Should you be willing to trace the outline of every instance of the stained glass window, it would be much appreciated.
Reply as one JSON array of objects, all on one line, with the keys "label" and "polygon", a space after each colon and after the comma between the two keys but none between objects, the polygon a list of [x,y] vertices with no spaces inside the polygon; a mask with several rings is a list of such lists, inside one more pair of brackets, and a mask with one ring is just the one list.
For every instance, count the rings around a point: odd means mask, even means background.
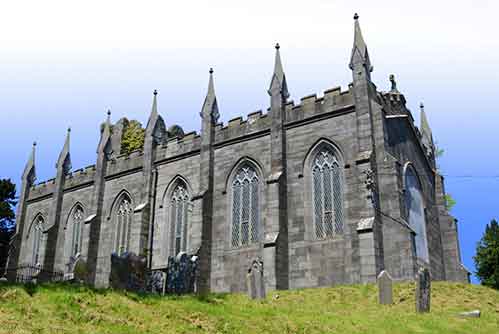
[{"label": "stained glass window", "polygon": [[406,171],[405,176],[405,202],[407,218],[410,226],[415,233],[413,241],[417,257],[426,261],[429,261],[428,249],[426,233],[426,225],[424,207],[424,199],[423,201],[421,186],[418,178],[413,168],[409,166]]},{"label": "stained glass window", "polygon": [[82,231],[83,223],[83,210],[80,205],[74,209],[72,216],[72,236],[71,255],[74,256],[81,252]]},{"label": "stained glass window", "polygon": [[116,227],[115,251],[119,256],[127,252],[129,248],[129,242],[130,236],[133,211],[130,200],[128,196],[123,196],[119,204],[118,208],[116,212],[116,218],[117,222]]},{"label": "stained glass window", "polygon": [[259,179],[257,174],[253,168],[248,165],[243,165],[237,172],[232,183],[232,228],[231,243],[233,247],[247,246],[251,243],[258,242],[259,230],[258,232],[260,216],[259,218]]},{"label": "stained glass window", "polygon": [[32,258],[34,266],[35,265],[39,264],[41,261],[41,251],[43,234],[43,228],[44,220],[40,215],[36,220],[34,224],[32,232],[33,234],[33,253]]},{"label": "stained glass window", "polygon": [[182,251],[186,251],[186,242],[188,218],[188,214],[190,202],[190,197],[186,187],[183,183],[178,184],[172,193],[171,202],[171,213],[172,241],[175,256]]},{"label": "stained glass window", "polygon": [[315,234],[317,238],[321,239],[330,237],[343,232],[343,194],[341,173],[340,166],[332,150],[324,148],[316,154],[312,164],[312,189],[313,197]]}]

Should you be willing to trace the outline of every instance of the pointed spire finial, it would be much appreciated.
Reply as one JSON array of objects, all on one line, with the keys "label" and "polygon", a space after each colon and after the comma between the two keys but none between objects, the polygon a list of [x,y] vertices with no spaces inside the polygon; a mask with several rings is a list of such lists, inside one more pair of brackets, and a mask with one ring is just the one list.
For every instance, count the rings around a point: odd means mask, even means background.
[{"label": "pointed spire finial", "polygon": [[201,118],[210,117],[215,124],[219,119],[219,115],[216,96],[214,86],[214,77],[213,75],[214,71],[212,67],[210,67],[209,72],[209,77],[208,90],[203,105],[202,110],[200,114]]},{"label": "pointed spire finial", "polygon": [[[360,56],[360,60],[367,69],[369,73],[372,72],[373,68],[370,63],[369,54],[368,56],[367,46],[363,38],[362,32],[360,26],[359,20],[359,16],[356,12],[354,15],[354,41],[353,46],[350,63],[349,67],[353,70],[354,62],[359,62],[359,59],[353,58]],[[358,54],[357,52],[358,49]]]},{"label": "pointed spire finial", "polygon": [[67,129],[67,132],[70,133],[71,132],[71,128],[70,125]]},{"label": "pointed spire finial", "polygon": [[109,125],[111,121],[111,111],[109,108],[107,111],[107,117],[106,121]]},{"label": "pointed spire finial", "polygon": [[151,112],[151,115],[150,120],[151,118],[151,117],[155,117],[157,114],[157,99],[158,91],[155,89],[153,92],[153,100]]},{"label": "pointed spire finial", "polygon": [[287,89],[286,77],[284,72],[280,54],[280,47],[279,43],[276,43],[275,48],[276,49],[275,53],[275,57],[274,70],[269,90],[269,95],[273,85],[277,85],[279,86],[281,93],[285,98],[289,98],[289,93]]},{"label": "pointed spire finial", "polygon": [[209,72],[209,78],[208,91],[207,95],[212,96],[216,95],[215,94],[214,87],[214,82],[213,75],[214,71],[212,67],[210,67]]},{"label": "pointed spire finial", "polygon": [[33,184],[36,178],[35,167],[35,158],[37,142],[33,141],[31,153],[30,154],[27,162],[25,166],[22,178],[23,178],[23,183],[26,181],[29,185]]}]

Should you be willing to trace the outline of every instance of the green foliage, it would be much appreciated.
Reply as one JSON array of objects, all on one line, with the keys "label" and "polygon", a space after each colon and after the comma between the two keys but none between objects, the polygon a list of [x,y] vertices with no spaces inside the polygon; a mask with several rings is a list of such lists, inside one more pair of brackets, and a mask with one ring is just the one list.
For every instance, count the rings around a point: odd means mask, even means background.
[{"label": "green foliage", "polygon": [[[0,333],[120,333],[239,333],[367,333],[371,334],[442,333],[496,333],[499,320],[499,292],[480,285],[432,281],[431,313],[422,315],[415,312],[414,283],[394,283],[394,304],[389,306],[377,304],[378,290],[374,284],[269,292],[267,299],[260,301],[252,301],[244,294],[210,294],[202,296],[172,296],[160,297],[108,290],[96,290],[76,285],[39,285],[26,290],[18,285],[0,285]],[[466,311],[479,308],[482,312],[481,318],[461,319],[455,316],[459,312]]]},{"label": "green foliage", "polygon": [[484,286],[485,285],[499,290],[499,224],[494,218],[486,227],[484,235],[477,245],[476,254],[474,258],[476,268],[477,268],[476,274]]},{"label": "green foliage", "polygon": [[447,193],[444,197],[445,201],[445,205],[447,210],[450,211],[455,206],[457,202],[456,201],[452,196],[451,194]]},{"label": "green foliage", "polygon": [[437,147],[435,147],[435,156],[437,159],[442,157],[443,156],[445,151],[443,151],[445,150]]},{"label": "green foliage", "polygon": [[14,183],[12,183],[10,179],[0,179],[0,276],[3,271],[3,269],[6,263],[9,251],[10,240],[15,231],[15,223],[14,225],[15,214],[13,209],[16,204],[16,188]]},{"label": "green foliage", "polygon": [[121,153],[129,154],[133,151],[143,148],[144,143],[145,131],[142,127],[141,123],[135,120],[132,120],[126,123],[125,122],[125,127],[123,132],[121,146]]},{"label": "green foliage", "polygon": [[13,208],[16,204],[16,189],[15,184],[12,183],[10,179],[0,179],[0,230],[7,229],[11,228],[14,222],[15,216]]}]

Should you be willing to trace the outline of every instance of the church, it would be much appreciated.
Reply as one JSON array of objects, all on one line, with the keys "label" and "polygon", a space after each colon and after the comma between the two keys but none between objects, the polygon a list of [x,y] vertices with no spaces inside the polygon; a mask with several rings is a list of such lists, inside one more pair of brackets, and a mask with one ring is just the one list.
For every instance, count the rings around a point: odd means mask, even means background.
[{"label": "church", "polygon": [[266,290],[290,289],[373,282],[382,270],[387,270],[395,280],[413,280],[419,267],[428,267],[433,280],[467,281],[469,274],[461,262],[456,220],[448,213],[443,178],[436,167],[435,145],[422,103],[420,127],[416,126],[403,94],[398,91],[394,77],[390,76],[391,90],[381,92],[371,80],[372,64],[360,29],[359,18],[354,16],[354,40],[349,64],[352,80],[347,89],[336,87],[324,91],[322,95],[305,96],[297,102],[291,101],[279,46],[275,46],[275,63],[268,90],[270,108],[230,120],[227,124],[220,123],[213,71],[209,72],[208,90],[200,113],[201,133],[183,131],[179,126],[169,126],[159,113],[155,91],[142,145],[133,151],[122,150],[128,123],[125,118],[113,124],[109,116],[102,126],[95,164],[78,170],[71,170],[69,129],[57,162],[55,178],[35,184],[35,145],[24,170],[17,214],[17,229],[11,248],[9,268],[27,265],[43,266],[44,270],[68,272],[71,258],[78,256],[87,262],[90,283],[97,287],[108,287],[111,268],[111,254],[133,253],[145,257],[151,270],[166,270],[169,258],[183,252],[197,255],[199,260],[198,287],[202,291],[225,292],[245,291],[248,268],[255,259],[263,262]]}]

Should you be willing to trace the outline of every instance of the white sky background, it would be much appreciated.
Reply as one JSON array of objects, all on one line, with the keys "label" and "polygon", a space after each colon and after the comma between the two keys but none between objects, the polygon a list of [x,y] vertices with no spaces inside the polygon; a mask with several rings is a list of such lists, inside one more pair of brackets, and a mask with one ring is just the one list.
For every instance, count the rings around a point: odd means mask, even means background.
[{"label": "white sky background", "polygon": [[[416,119],[419,102],[424,100],[435,138],[446,153],[441,163],[445,174],[499,175],[498,134],[499,114],[496,97],[499,92],[499,1],[327,1],[323,0],[281,1],[150,1],[94,1],[36,1],[0,0],[0,123],[5,124],[0,132],[0,177],[9,177],[18,182],[33,140],[38,140],[37,171],[39,181],[54,177],[54,165],[63,143],[66,126],[72,125],[72,161],[75,169],[94,163],[99,125],[105,118],[106,109],[111,107],[113,122],[124,116],[146,123],[154,89],[159,89],[158,107],[167,124],[178,123],[187,131],[198,130],[200,125],[199,113],[206,90],[209,66],[215,68],[215,86],[223,122],[268,107],[267,89],[270,81],[274,57],[274,43],[279,42],[292,99],[298,104],[301,97],[340,85],[345,89],[352,78],[348,65],[353,39],[353,14],[357,12],[374,67],[373,80],[381,91],[389,89],[388,75],[395,72],[400,92],[404,93]],[[475,208],[466,206],[466,196],[483,190],[480,212],[482,225],[493,215],[499,216],[496,203],[498,182],[485,179],[483,184],[454,183],[450,177],[446,184],[458,201],[458,216],[464,220],[476,219]],[[481,231],[479,227],[469,244],[474,244]],[[465,253],[469,263],[472,253]]]},{"label": "white sky background", "polygon": [[[105,117],[106,108],[111,108],[114,120],[124,116],[146,122],[150,106],[152,89],[159,89],[159,109],[168,124],[179,123],[187,131],[199,129],[198,113],[205,95],[208,67],[215,67],[215,83],[222,121],[268,107],[267,89],[271,75],[275,42],[279,41],[292,98],[298,103],[301,97],[340,85],[345,89],[352,78],[348,65],[353,36],[353,13],[357,11],[374,67],[373,79],[379,89],[388,90],[388,75],[395,72],[400,90],[405,94],[416,119],[419,101],[424,100],[436,138],[447,150],[455,142],[481,132],[483,143],[490,144],[497,119],[496,97],[499,86],[499,16],[499,1],[327,1],[323,0],[281,1],[101,1],[25,1],[0,1],[0,117],[11,125],[0,134],[2,143],[15,136],[19,148],[1,148],[16,155],[14,171],[22,169],[31,140],[39,140],[40,158],[55,161],[66,126],[73,126],[73,166],[93,163],[98,134],[98,125]],[[457,136],[446,127],[460,127],[461,136]],[[463,140],[462,145],[476,147],[477,143]],[[42,169],[39,177],[51,177],[51,167],[45,176]]]}]

